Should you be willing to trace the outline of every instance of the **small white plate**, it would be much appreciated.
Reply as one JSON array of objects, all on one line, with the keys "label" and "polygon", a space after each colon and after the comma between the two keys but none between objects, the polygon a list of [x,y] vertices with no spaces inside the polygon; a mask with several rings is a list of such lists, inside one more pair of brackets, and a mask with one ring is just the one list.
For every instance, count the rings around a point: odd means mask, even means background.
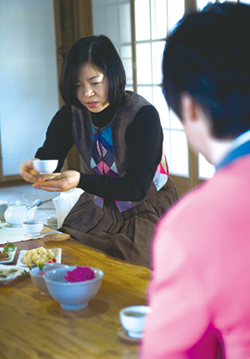
[{"label": "small white plate", "polygon": [[[0,265],[0,285],[5,284],[10,282],[22,274],[22,272],[24,269],[17,266],[5,265]],[[18,270],[13,273],[8,273],[13,269],[17,269]],[[1,275],[5,275],[6,273],[7,277],[6,278],[2,278]],[[28,268],[27,270],[29,271]]]},{"label": "small white plate", "polygon": [[[14,247],[16,248],[12,251],[8,252],[9,254],[9,256],[4,260],[0,260],[0,265],[2,264],[11,263],[14,259],[16,253],[17,247]],[[4,248],[5,247],[0,247],[0,251],[3,252]]]},{"label": "small white plate", "polygon": [[[17,261],[17,266],[27,267],[25,263],[23,261],[24,253],[28,251],[29,250],[21,250]],[[51,251],[55,253],[56,264],[57,263],[61,263],[61,261],[62,249],[60,248],[54,248],[56,249],[51,249]]]}]

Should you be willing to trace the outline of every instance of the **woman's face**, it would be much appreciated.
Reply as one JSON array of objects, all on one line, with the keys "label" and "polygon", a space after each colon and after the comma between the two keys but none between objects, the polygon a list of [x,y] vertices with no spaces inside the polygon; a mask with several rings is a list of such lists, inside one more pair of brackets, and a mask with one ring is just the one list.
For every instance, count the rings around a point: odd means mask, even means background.
[{"label": "woman's face", "polygon": [[106,108],[109,104],[108,97],[108,80],[107,76],[103,74],[101,70],[97,67],[93,67],[90,63],[86,62],[80,68],[76,85],[76,94],[77,98],[88,110],[92,112],[97,113],[101,111]]}]

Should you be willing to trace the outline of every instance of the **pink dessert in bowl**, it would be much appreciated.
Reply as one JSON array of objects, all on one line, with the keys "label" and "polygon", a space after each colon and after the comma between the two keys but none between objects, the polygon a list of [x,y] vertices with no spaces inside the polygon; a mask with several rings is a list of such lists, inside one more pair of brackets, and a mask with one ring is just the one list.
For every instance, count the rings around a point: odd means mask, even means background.
[{"label": "pink dessert in bowl", "polygon": [[65,278],[67,282],[78,282],[90,280],[95,278],[95,272],[89,267],[85,267],[77,266],[74,270],[70,271],[67,271],[67,276],[63,277]]},{"label": "pink dessert in bowl", "polygon": [[89,267],[71,266],[67,268],[57,268],[48,272],[43,275],[43,277],[46,282],[49,291],[52,297],[60,303],[62,308],[68,310],[76,310],[81,309],[87,306],[89,301],[97,294],[100,288],[102,280],[103,275],[104,275],[103,271],[97,268]]}]

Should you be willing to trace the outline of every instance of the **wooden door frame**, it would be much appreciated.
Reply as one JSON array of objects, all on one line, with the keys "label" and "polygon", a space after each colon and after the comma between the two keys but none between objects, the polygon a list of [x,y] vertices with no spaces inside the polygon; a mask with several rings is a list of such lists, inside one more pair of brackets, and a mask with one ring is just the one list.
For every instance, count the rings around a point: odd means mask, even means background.
[{"label": "wooden door frame", "polygon": [[[60,75],[64,59],[69,50],[77,40],[83,37],[91,36],[93,35],[92,14],[92,7],[91,0],[76,0],[72,1],[64,0],[54,0],[55,32],[56,36],[57,64],[58,86],[59,90]],[[64,164],[64,169],[80,170],[80,156],[75,146],[75,144],[69,152]],[[58,90],[59,94],[59,106],[60,108],[65,104],[60,95],[60,91]]]},{"label": "wooden door frame", "polygon": [[201,179],[199,179],[198,168],[198,158],[197,154],[193,152],[193,150],[188,147],[189,155],[189,177],[184,177],[171,174],[170,175],[170,176],[173,180],[175,183],[178,190],[180,196],[181,196],[190,190],[196,187],[202,183],[204,181]]}]

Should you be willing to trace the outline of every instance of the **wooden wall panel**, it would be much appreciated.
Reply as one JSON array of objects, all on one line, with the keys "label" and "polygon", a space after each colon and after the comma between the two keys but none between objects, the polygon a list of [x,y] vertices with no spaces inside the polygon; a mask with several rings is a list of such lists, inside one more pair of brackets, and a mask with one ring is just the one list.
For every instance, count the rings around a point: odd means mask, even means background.
[{"label": "wooden wall panel", "polygon": [[[92,11],[91,0],[54,0],[55,23],[57,55],[58,75],[58,81],[59,83],[60,73],[64,59],[69,50],[76,41],[81,38],[93,35],[92,24]],[[73,146],[69,153],[65,162],[64,169],[80,170],[80,160],[78,152],[75,146]],[[59,102],[60,107],[65,105],[60,95]]]}]

